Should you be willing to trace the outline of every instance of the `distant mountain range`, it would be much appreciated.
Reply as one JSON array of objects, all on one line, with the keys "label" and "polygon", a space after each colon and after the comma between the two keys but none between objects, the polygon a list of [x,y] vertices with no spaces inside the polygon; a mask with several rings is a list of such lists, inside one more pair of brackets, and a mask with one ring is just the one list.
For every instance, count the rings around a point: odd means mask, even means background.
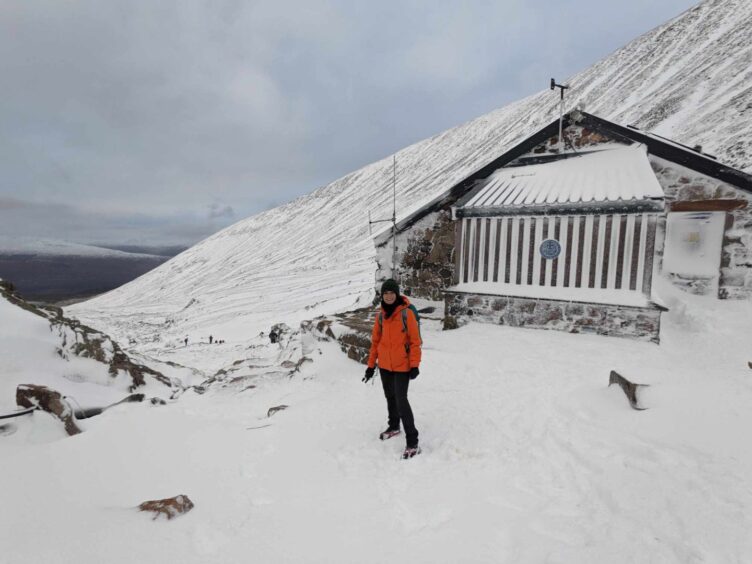
[{"label": "distant mountain range", "polygon": [[73,256],[95,258],[119,258],[124,259],[157,258],[154,254],[144,253],[145,247],[138,247],[139,251],[127,250],[123,248],[97,246],[52,239],[37,239],[25,237],[16,238],[5,236],[0,236],[0,256],[69,257]]},{"label": "distant mountain range", "polygon": [[180,247],[146,247],[124,246],[119,249],[47,239],[15,238],[0,236],[0,278],[10,281],[25,298],[48,303],[83,299],[111,290],[140,276],[167,261],[173,255],[165,253],[172,251],[174,255],[184,249]]},{"label": "distant mountain range", "polygon": [[[115,336],[138,335],[161,327],[167,337],[231,326],[243,326],[251,334],[282,320],[287,323],[369,304],[373,297],[375,258],[368,225],[369,211],[374,219],[391,217],[393,161],[390,155],[289,203],[234,224],[131,283],[88,302],[74,306],[70,312]],[[700,145],[724,163],[752,173],[752,0],[708,0],[638,38],[569,80],[565,111],[579,105],[592,114],[623,124],[654,132],[690,146]],[[558,93],[545,90],[397,152],[397,216],[402,216],[446,190],[558,116]],[[550,77],[541,76],[542,85]]]}]

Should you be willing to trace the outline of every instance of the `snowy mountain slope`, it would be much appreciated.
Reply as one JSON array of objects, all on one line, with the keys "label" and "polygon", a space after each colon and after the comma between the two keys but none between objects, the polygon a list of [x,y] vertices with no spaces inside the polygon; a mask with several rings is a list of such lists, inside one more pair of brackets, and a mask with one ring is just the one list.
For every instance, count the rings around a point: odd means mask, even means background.
[{"label": "snowy mountain slope", "polygon": [[[450,332],[441,331],[438,321],[423,321],[425,351],[420,376],[410,384],[410,397],[424,453],[410,461],[397,460],[405,438],[381,442],[376,437],[387,421],[381,386],[361,384],[362,367],[344,356],[334,343],[318,343],[296,378],[273,378],[246,392],[211,387],[203,396],[187,391],[178,401],[157,408],[141,405],[116,407],[91,420],[83,434],[42,444],[0,436],[3,477],[0,487],[0,514],[0,561],[9,564],[32,562],[244,563],[250,561],[295,563],[450,563],[539,564],[748,563],[752,552],[752,452],[744,436],[752,423],[752,372],[747,368],[752,302],[726,302],[685,294],[659,279],[656,290],[671,309],[665,316],[662,346],[613,338],[475,324]],[[153,522],[134,508],[142,500],[166,497],[186,493],[197,504],[192,512],[171,522]],[[632,411],[620,388],[606,386],[611,368],[649,387],[641,391],[645,411]],[[227,356],[226,349],[206,346],[205,357]],[[268,408],[282,404],[290,407],[268,418]],[[8,357],[0,354],[0,375],[7,370]],[[27,434],[38,437],[43,429],[36,427]]]},{"label": "snowy mountain slope", "polygon": [[[112,292],[70,309],[71,313],[117,337],[137,340],[136,348],[158,357],[161,341],[177,341],[187,335],[198,338],[211,334],[243,339],[281,320],[291,324],[316,315],[362,306],[371,301],[375,270],[374,251],[368,236],[368,211],[377,219],[391,216],[392,157],[388,157],[365,167],[289,203],[240,222],[216,234],[140,278]],[[589,112],[625,124],[634,124],[690,145],[700,144],[724,163],[752,172],[752,3],[748,0],[709,0],[639,38],[569,80],[568,106],[581,105]],[[397,152],[397,203],[400,215],[435,196],[558,116],[557,94],[546,90]]]}]

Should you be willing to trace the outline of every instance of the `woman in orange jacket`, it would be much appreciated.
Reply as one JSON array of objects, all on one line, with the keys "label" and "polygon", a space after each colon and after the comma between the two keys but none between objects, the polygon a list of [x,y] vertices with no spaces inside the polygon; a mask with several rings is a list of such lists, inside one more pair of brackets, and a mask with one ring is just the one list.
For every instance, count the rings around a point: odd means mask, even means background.
[{"label": "woman in orange jacket", "polygon": [[366,382],[373,377],[377,361],[387,402],[388,414],[388,428],[380,434],[380,439],[384,440],[400,434],[400,419],[406,435],[406,447],[402,458],[410,458],[421,452],[418,443],[418,432],[415,426],[413,414],[407,396],[410,381],[418,376],[421,357],[421,341],[418,321],[407,297],[400,295],[398,283],[390,278],[384,282],[381,289],[381,308],[374,323],[371,346],[364,381]]}]

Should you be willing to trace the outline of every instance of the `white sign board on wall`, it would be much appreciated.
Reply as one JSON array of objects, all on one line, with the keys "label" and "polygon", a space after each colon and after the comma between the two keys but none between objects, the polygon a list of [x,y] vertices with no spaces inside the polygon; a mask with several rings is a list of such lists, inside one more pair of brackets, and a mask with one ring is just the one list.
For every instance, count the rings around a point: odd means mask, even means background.
[{"label": "white sign board on wall", "polygon": [[720,266],[722,242],[725,225],[726,212],[671,212],[667,217],[666,243],[664,248],[663,267],[664,272],[689,276],[699,276],[706,277],[718,275]]}]

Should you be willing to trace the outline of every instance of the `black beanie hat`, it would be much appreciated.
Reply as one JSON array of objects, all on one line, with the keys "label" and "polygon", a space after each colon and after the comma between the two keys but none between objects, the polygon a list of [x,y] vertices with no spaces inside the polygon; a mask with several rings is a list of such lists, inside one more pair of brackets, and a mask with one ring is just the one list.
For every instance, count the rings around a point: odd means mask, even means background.
[{"label": "black beanie hat", "polygon": [[385,292],[394,292],[398,297],[400,293],[399,290],[399,285],[395,280],[391,279],[387,279],[382,285],[381,289],[381,293],[382,297]]}]

